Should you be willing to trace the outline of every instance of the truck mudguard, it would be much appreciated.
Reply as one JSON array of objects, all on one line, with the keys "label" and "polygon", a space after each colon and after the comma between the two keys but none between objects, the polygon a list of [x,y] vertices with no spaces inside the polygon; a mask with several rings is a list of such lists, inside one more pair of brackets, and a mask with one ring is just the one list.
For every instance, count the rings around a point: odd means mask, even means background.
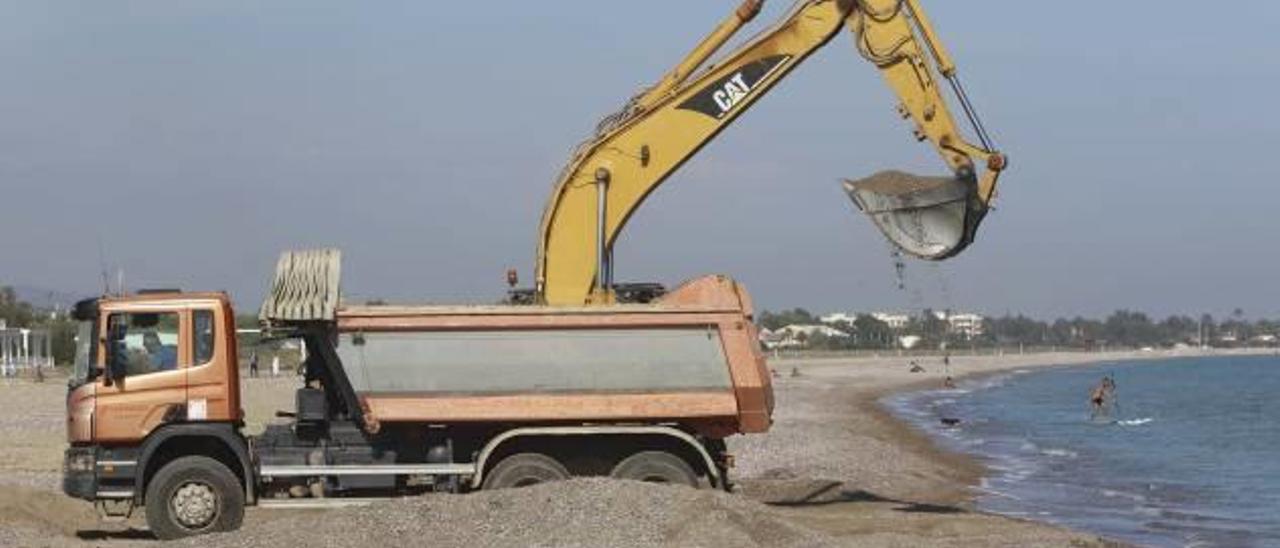
[{"label": "truck mudguard", "polygon": [[255,478],[248,453],[247,442],[237,431],[234,425],[229,423],[176,423],[162,426],[153,431],[142,444],[136,470],[135,487],[135,497],[141,497],[145,494],[148,467],[157,450],[164,445],[166,441],[179,437],[193,437],[213,440],[223,445],[234,454],[239,463],[240,470],[232,470],[244,481],[246,501],[252,502],[254,498],[254,490]]}]

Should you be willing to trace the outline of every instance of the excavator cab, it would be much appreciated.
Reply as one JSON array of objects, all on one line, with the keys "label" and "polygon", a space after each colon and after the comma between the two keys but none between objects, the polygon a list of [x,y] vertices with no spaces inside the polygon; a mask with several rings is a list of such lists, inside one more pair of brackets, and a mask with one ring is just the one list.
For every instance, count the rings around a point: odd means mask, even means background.
[{"label": "excavator cab", "polygon": [[941,260],[957,255],[973,241],[977,228],[988,209],[984,201],[978,198],[978,187],[976,179],[971,173],[950,177],[926,177],[891,170],[881,172],[857,181],[844,180],[843,187],[858,208],[870,217],[873,222],[892,243],[906,253],[927,260]]}]

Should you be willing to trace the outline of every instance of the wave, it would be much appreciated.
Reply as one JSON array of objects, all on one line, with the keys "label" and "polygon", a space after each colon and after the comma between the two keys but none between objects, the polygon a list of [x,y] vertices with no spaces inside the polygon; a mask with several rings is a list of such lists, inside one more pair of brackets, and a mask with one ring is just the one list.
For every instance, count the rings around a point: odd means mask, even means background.
[{"label": "wave", "polygon": [[1122,426],[1137,426],[1146,424],[1152,422],[1154,419],[1150,417],[1144,417],[1144,418],[1121,420],[1116,421],[1115,424]]},{"label": "wave", "polygon": [[1142,495],[1119,490],[1107,489],[1103,489],[1101,492],[1103,496],[1111,498],[1123,498],[1138,502],[1144,502],[1148,499]]}]

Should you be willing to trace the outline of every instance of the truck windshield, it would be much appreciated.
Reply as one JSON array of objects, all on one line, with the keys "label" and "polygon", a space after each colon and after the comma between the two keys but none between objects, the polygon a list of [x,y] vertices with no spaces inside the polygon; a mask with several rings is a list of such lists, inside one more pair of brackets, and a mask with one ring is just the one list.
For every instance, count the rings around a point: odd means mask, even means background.
[{"label": "truck windshield", "polygon": [[90,379],[91,355],[93,336],[93,321],[79,321],[75,341],[75,356],[73,364],[73,368],[69,382],[70,387],[74,388],[84,384]]}]

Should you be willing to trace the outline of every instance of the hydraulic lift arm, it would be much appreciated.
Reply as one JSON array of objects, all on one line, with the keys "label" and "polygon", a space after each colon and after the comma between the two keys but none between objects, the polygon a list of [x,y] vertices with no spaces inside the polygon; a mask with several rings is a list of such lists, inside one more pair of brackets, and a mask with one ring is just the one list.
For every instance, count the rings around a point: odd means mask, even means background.
[{"label": "hydraulic lift arm", "polygon": [[[914,255],[934,259],[955,255],[969,243],[994,194],[996,179],[1006,161],[994,150],[955,76],[954,66],[916,0],[810,0],[798,2],[784,18],[713,65],[695,71],[760,10],[760,0],[746,0],[659,83],[632,98],[623,109],[601,121],[594,136],[580,145],[559,178],[542,217],[536,264],[536,291],[539,301],[558,306],[613,302],[611,248],[632,213],[655,188],[804,60],[847,26],[860,52],[879,69],[901,102],[898,112],[914,121],[917,137],[934,145],[955,176],[950,178],[920,178],[891,172],[846,185],[855,201],[893,241]],[[951,83],[982,144],[974,145],[962,138],[937,85],[936,70]],[[935,236],[939,223],[960,225],[942,227],[942,242]],[[980,176],[974,165],[986,168]]]}]

